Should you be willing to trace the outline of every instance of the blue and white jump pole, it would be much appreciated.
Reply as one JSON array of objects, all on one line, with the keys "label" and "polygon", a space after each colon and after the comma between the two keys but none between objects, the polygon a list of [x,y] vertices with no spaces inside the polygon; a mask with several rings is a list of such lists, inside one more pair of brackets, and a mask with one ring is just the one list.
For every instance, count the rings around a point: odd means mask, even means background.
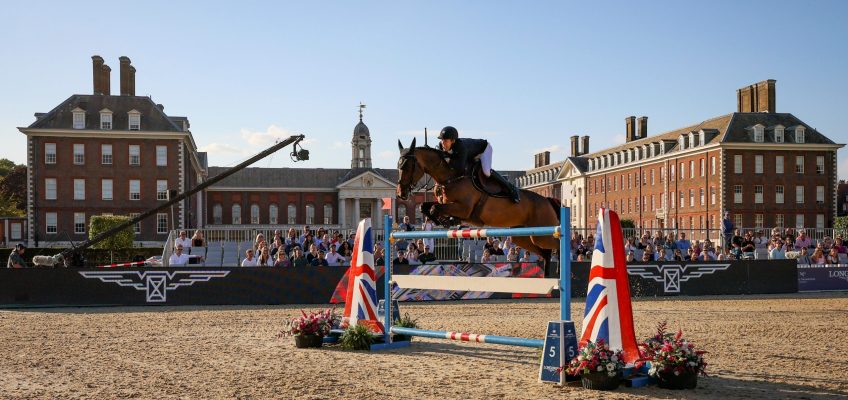
[{"label": "blue and white jump pole", "polygon": [[[391,333],[404,335],[454,340],[542,348],[545,340],[445,331],[439,331],[399,327],[393,327],[391,317],[392,261],[391,255],[394,239],[453,238],[483,238],[493,236],[551,236],[558,237],[560,242],[559,258],[560,274],[559,279],[555,280],[555,285],[560,291],[560,320],[570,320],[571,285],[570,228],[570,208],[560,207],[560,225],[547,227],[505,228],[426,231],[398,232],[391,232],[392,220],[390,215],[384,216],[384,263],[385,267],[384,280],[384,299],[384,309],[385,342],[390,343]],[[499,280],[508,279],[515,281],[530,279],[539,282],[541,278],[475,278],[480,280],[491,279]],[[475,288],[484,291],[502,291],[492,290],[492,286]],[[451,277],[430,277],[443,282]],[[503,286],[501,281],[497,287]]]}]

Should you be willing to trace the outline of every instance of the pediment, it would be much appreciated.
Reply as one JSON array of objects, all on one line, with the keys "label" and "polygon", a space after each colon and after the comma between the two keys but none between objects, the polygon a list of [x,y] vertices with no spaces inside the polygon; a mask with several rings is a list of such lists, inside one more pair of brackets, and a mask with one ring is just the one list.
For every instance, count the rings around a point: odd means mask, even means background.
[{"label": "pediment", "polygon": [[364,172],[336,186],[339,189],[390,189],[394,190],[395,184],[389,181],[372,171],[364,171]]}]

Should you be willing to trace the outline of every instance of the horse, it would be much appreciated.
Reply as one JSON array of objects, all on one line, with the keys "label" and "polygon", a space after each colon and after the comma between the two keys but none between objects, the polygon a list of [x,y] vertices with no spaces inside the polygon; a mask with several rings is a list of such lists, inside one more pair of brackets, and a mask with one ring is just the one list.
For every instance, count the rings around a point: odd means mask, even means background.
[{"label": "horse", "polygon": [[[520,189],[520,202],[516,203],[509,197],[496,197],[475,188],[472,176],[466,175],[464,171],[454,171],[445,159],[446,153],[438,149],[427,147],[415,147],[415,138],[408,149],[398,140],[400,156],[398,163],[399,177],[397,188],[397,197],[405,201],[425,173],[432,177],[435,182],[443,187],[442,200],[425,209],[428,203],[422,204],[422,214],[435,216],[434,221],[440,216],[453,217],[474,226],[486,226],[507,228],[553,226],[559,225],[559,212],[560,204],[558,200],[544,197],[532,191]],[[512,237],[515,244],[540,256],[545,262],[546,268],[550,263],[552,250],[559,248],[559,240],[551,236]]]}]

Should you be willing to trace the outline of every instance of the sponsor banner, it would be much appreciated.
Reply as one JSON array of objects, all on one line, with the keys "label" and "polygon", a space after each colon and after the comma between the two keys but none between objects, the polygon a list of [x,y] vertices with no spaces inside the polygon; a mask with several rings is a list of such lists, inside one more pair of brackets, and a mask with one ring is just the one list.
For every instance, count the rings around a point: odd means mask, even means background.
[{"label": "sponsor banner", "polygon": [[798,291],[848,291],[848,265],[843,264],[836,266],[798,265]]}]

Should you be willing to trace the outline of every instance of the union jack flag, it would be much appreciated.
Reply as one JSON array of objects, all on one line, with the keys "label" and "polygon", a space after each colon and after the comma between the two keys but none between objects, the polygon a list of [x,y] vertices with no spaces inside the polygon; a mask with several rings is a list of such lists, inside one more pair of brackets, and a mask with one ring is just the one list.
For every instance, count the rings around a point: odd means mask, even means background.
[{"label": "union jack flag", "polygon": [[625,260],[623,238],[619,218],[615,212],[601,207],[598,214],[598,223],[595,238],[595,247],[592,256],[587,293],[587,301],[582,325],[583,331],[580,343],[584,344],[588,341],[596,342],[600,339],[604,339],[612,349],[619,349],[623,351],[625,361],[629,363],[635,362],[639,357],[634,328],[628,277]]},{"label": "union jack flag", "polygon": [[349,281],[345,305],[344,318],[352,326],[363,324],[368,326],[374,333],[383,333],[384,329],[377,315],[377,302],[376,273],[374,269],[374,263],[373,244],[370,217],[361,221],[358,227],[355,239],[350,268],[347,273]]}]

